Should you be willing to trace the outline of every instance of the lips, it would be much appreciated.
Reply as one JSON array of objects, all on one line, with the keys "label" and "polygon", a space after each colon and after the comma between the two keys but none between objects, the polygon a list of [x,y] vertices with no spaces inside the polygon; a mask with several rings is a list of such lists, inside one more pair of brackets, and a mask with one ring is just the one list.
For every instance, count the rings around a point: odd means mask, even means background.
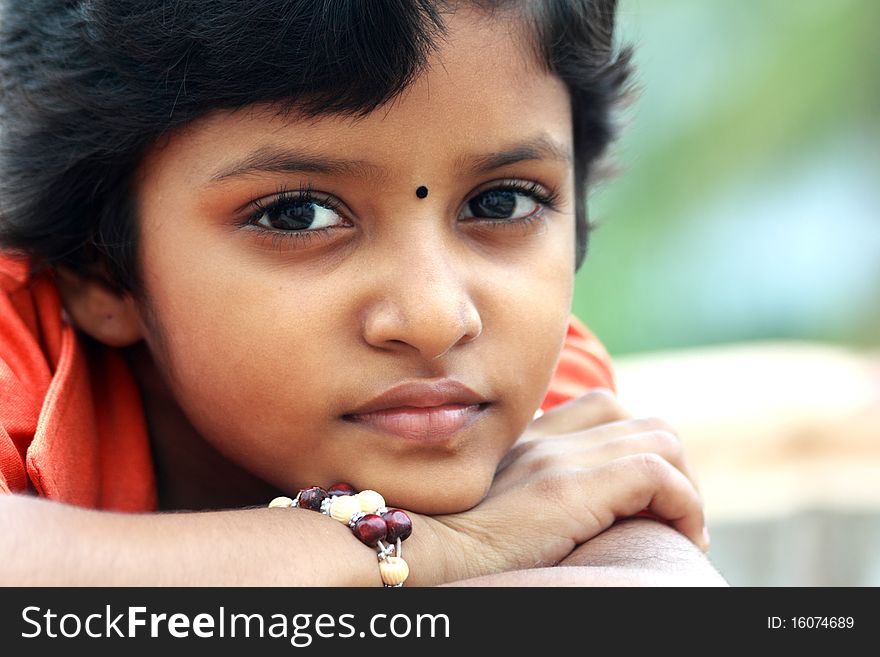
[{"label": "lips", "polygon": [[342,417],[346,421],[356,423],[373,430],[411,440],[433,443],[447,440],[477,420],[490,404],[486,399],[460,382],[449,379],[430,382],[414,382],[401,384],[386,391]]}]

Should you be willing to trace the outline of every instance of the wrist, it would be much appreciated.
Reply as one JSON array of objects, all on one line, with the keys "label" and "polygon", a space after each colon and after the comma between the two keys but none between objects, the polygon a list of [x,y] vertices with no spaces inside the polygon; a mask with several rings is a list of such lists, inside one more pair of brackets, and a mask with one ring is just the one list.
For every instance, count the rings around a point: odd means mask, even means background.
[{"label": "wrist", "polygon": [[[376,555],[374,551],[353,538],[348,528],[326,517],[300,509],[291,509],[283,514],[265,508],[236,512],[257,518],[262,526],[268,526],[271,539],[264,549],[270,550],[269,561],[276,570],[278,583],[289,586],[382,587],[382,580],[376,564]],[[300,554],[293,565],[290,560],[290,546],[308,545],[309,549]],[[334,555],[332,561],[328,558],[330,554]]]},{"label": "wrist", "polygon": [[497,572],[486,565],[480,555],[478,542],[458,531],[439,518],[420,514],[410,514],[413,522],[413,534],[407,545],[408,553],[407,559],[413,564],[412,573],[408,584],[415,586],[433,586]]},{"label": "wrist", "polygon": [[358,492],[351,484],[340,482],[326,489],[316,486],[301,489],[294,498],[279,495],[268,504],[270,509],[305,509],[329,517],[347,527],[362,544],[375,550],[382,582],[385,587],[401,587],[409,576],[409,564],[403,557],[403,542],[412,534],[413,525],[409,515],[401,509],[387,507],[383,496],[377,492],[369,489]]},{"label": "wrist", "polygon": [[455,569],[454,559],[450,557],[454,550],[450,545],[450,536],[445,535],[441,523],[426,515],[410,513],[413,526],[413,533],[407,545],[407,558],[412,567],[410,579],[408,584],[412,586],[433,586],[448,581]]}]

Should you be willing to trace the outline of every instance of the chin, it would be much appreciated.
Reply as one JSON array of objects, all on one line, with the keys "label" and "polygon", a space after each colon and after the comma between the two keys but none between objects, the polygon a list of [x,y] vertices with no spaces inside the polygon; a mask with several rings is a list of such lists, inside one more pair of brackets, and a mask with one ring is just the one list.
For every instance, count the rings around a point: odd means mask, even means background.
[{"label": "chin", "polygon": [[389,506],[394,506],[410,511],[426,515],[452,514],[469,510],[481,502],[489,491],[493,477],[490,473],[486,475],[451,478],[441,483],[437,478],[428,477],[407,487],[393,487],[385,497]]}]

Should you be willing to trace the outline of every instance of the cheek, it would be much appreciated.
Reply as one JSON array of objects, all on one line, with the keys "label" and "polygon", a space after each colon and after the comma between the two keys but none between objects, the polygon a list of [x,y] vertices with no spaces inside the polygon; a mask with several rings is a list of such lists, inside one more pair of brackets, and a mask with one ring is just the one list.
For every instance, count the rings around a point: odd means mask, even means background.
[{"label": "cheek", "polygon": [[539,249],[520,261],[510,263],[492,279],[497,282],[485,291],[484,305],[492,310],[491,328],[498,333],[492,337],[493,356],[490,368],[505,378],[498,382],[507,389],[508,399],[505,409],[509,440],[500,446],[500,450],[496,455],[499,459],[524,430],[543,400],[550,382],[564,342],[570,312],[574,279],[574,228],[572,223],[561,222],[549,231]]},{"label": "cheek", "polygon": [[[292,286],[278,287],[279,276],[259,269],[237,266],[234,272],[191,256],[187,267],[180,267],[174,259],[167,261],[162,277],[158,273],[164,262],[156,259],[156,275],[149,290],[154,321],[148,342],[171,388],[174,397],[198,432],[223,453],[254,471],[264,471],[282,439],[295,448],[302,437],[319,430],[315,422],[329,414],[333,376],[339,364],[332,361],[334,332],[320,329],[337,321],[333,308],[321,295],[301,293]],[[172,286],[162,286],[159,281],[174,281]],[[241,258],[225,261],[241,263]]]}]

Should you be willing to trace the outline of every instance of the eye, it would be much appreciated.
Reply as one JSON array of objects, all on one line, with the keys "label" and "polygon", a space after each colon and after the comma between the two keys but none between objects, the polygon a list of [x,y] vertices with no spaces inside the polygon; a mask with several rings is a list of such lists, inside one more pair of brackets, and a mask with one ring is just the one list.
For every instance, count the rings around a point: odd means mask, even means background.
[{"label": "eye", "polygon": [[337,211],[338,204],[330,199],[318,198],[308,190],[301,190],[295,193],[283,192],[268,201],[259,201],[254,204],[257,208],[248,222],[266,229],[289,232],[317,230],[334,226],[344,221]]},{"label": "eye", "polygon": [[520,192],[509,189],[494,189],[479,193],[467,202],[464,212],[464,218],[507,219],[516,219],[525,217],[535,212],[538,208],[538,204],[535,199],[531,198]]},{"label": "eye", "polygon": [[462,218],[481,219],[492,221],[517,221],[526,219],[541,212],[545,207],[555,208],[555,201],[553,196],[543,191],[541,187],[534,183],[506,183],[497,187],[479,192],[468,201],[462,211]]}]

